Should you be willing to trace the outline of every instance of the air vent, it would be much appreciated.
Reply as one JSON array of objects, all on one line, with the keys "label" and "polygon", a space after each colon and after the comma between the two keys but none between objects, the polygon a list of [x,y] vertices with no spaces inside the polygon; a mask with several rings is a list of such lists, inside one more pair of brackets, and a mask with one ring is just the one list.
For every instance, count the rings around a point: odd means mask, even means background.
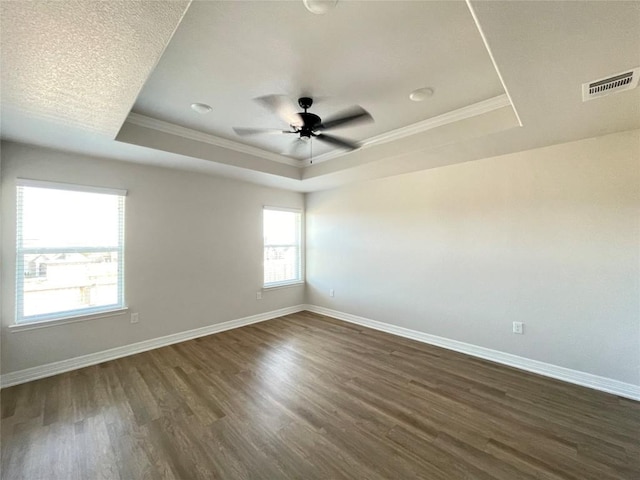
[{"label": "air vent", "polygon": [[638,84],[638,80],[640,72],[640,67],[605,78],[582,84],[582,92],[583,102],[596,98],[608,95],[614,93],[635,88]]}]

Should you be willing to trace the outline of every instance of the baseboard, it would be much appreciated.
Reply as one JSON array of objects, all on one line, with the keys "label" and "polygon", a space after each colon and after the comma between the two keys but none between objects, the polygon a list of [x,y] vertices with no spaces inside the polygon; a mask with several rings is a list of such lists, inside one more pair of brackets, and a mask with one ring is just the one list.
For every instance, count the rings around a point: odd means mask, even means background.
[{"label": "baseboard", "polygon": [[545,376],[627,398],[640,401],[640,386],[623,382],[530,359],[507,353],[417,331],[314,305],[305,305],[305,310],[392,334],[466,354],[512,367]]},{"label": "baseboard", "polygon": [[8,373],[0,376],[0,387],[3,388],[51,376],[127,356],[181,342],[264,321],[304,310],[305,305],[298,305],[220,323],[144,341],[95,353]]},{"label": "baseboard", "polygon": [[305,310],[425,343],[448,349],[534,373],[631,399],[640,401],[640,386],[635,385],[522,357],[401,327],[386,323],[314,305],[299,305],[293,306],[165,336],[70,359],[0,375],[0,387],[3,388],[47,377],[177,343],[264,321]]}]

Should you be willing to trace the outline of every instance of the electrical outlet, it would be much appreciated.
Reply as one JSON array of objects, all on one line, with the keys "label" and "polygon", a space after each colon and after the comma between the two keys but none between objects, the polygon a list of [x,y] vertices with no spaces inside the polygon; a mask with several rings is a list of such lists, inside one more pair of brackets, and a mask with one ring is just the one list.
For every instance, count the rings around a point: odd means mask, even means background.
[{"label": "electrical outlet", "polygon": [[259,290],[256,294],[256,300],[261,300],[262,298],[262,292],[260,291]]},{"label": "electrical outlet", "polygon": [[334,289],[330,289],[329,292],[330,297],[334,297],[335,295]]},{"label": "electrical outlet", "polygon": [[139,313],[135,312],[137,313],[131,313],[130,323],[134,324],[139,322]]},{"label": "electrical outlet", "polygon": [[523,322],[513,322],[513,333],[516,334],[524,334],[524,326]]}]

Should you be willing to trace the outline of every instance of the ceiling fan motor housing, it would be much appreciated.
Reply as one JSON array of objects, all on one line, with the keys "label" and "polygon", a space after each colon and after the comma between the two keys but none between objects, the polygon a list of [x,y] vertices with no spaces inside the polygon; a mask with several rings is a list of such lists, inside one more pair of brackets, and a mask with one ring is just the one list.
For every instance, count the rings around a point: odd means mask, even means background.
[{"label": "ceiling fan motor housing", "polygon": [[299,128],[298,132],[301,139],[306,140],[310,139],[313,136],[315,136],[313,132],[317,126],[321,124],[321,118],[314,114],[306,112],[313,104],[313,99],[309,97],[302,97],[298,99],[299,106],[305,111],[298,113],[303,121],[303,125]]},{"label": "ceiling fan motor housing", "polygon": [[300,127],[299,131],[300,137],[305,137],[309,138],[314,135],[313,132],[317,126],[321,124],[321,118],[315,114],[304,112],[299,113],[299,114],[303,121],[303,125]]}]

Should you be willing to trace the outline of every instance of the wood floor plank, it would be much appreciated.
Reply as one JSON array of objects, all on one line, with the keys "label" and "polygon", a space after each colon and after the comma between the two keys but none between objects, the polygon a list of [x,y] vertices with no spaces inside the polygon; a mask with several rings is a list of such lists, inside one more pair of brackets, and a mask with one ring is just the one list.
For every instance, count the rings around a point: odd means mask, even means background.
[{"label": "wood floor plank", "polygon": [[299,313],[174,345],[2,390],[1,395],[1,478],[25,480],[250,479],[423,479],[436,480],[472,479],[627,480],[640,478],[640,403],[554,380],[308,312]]}]

